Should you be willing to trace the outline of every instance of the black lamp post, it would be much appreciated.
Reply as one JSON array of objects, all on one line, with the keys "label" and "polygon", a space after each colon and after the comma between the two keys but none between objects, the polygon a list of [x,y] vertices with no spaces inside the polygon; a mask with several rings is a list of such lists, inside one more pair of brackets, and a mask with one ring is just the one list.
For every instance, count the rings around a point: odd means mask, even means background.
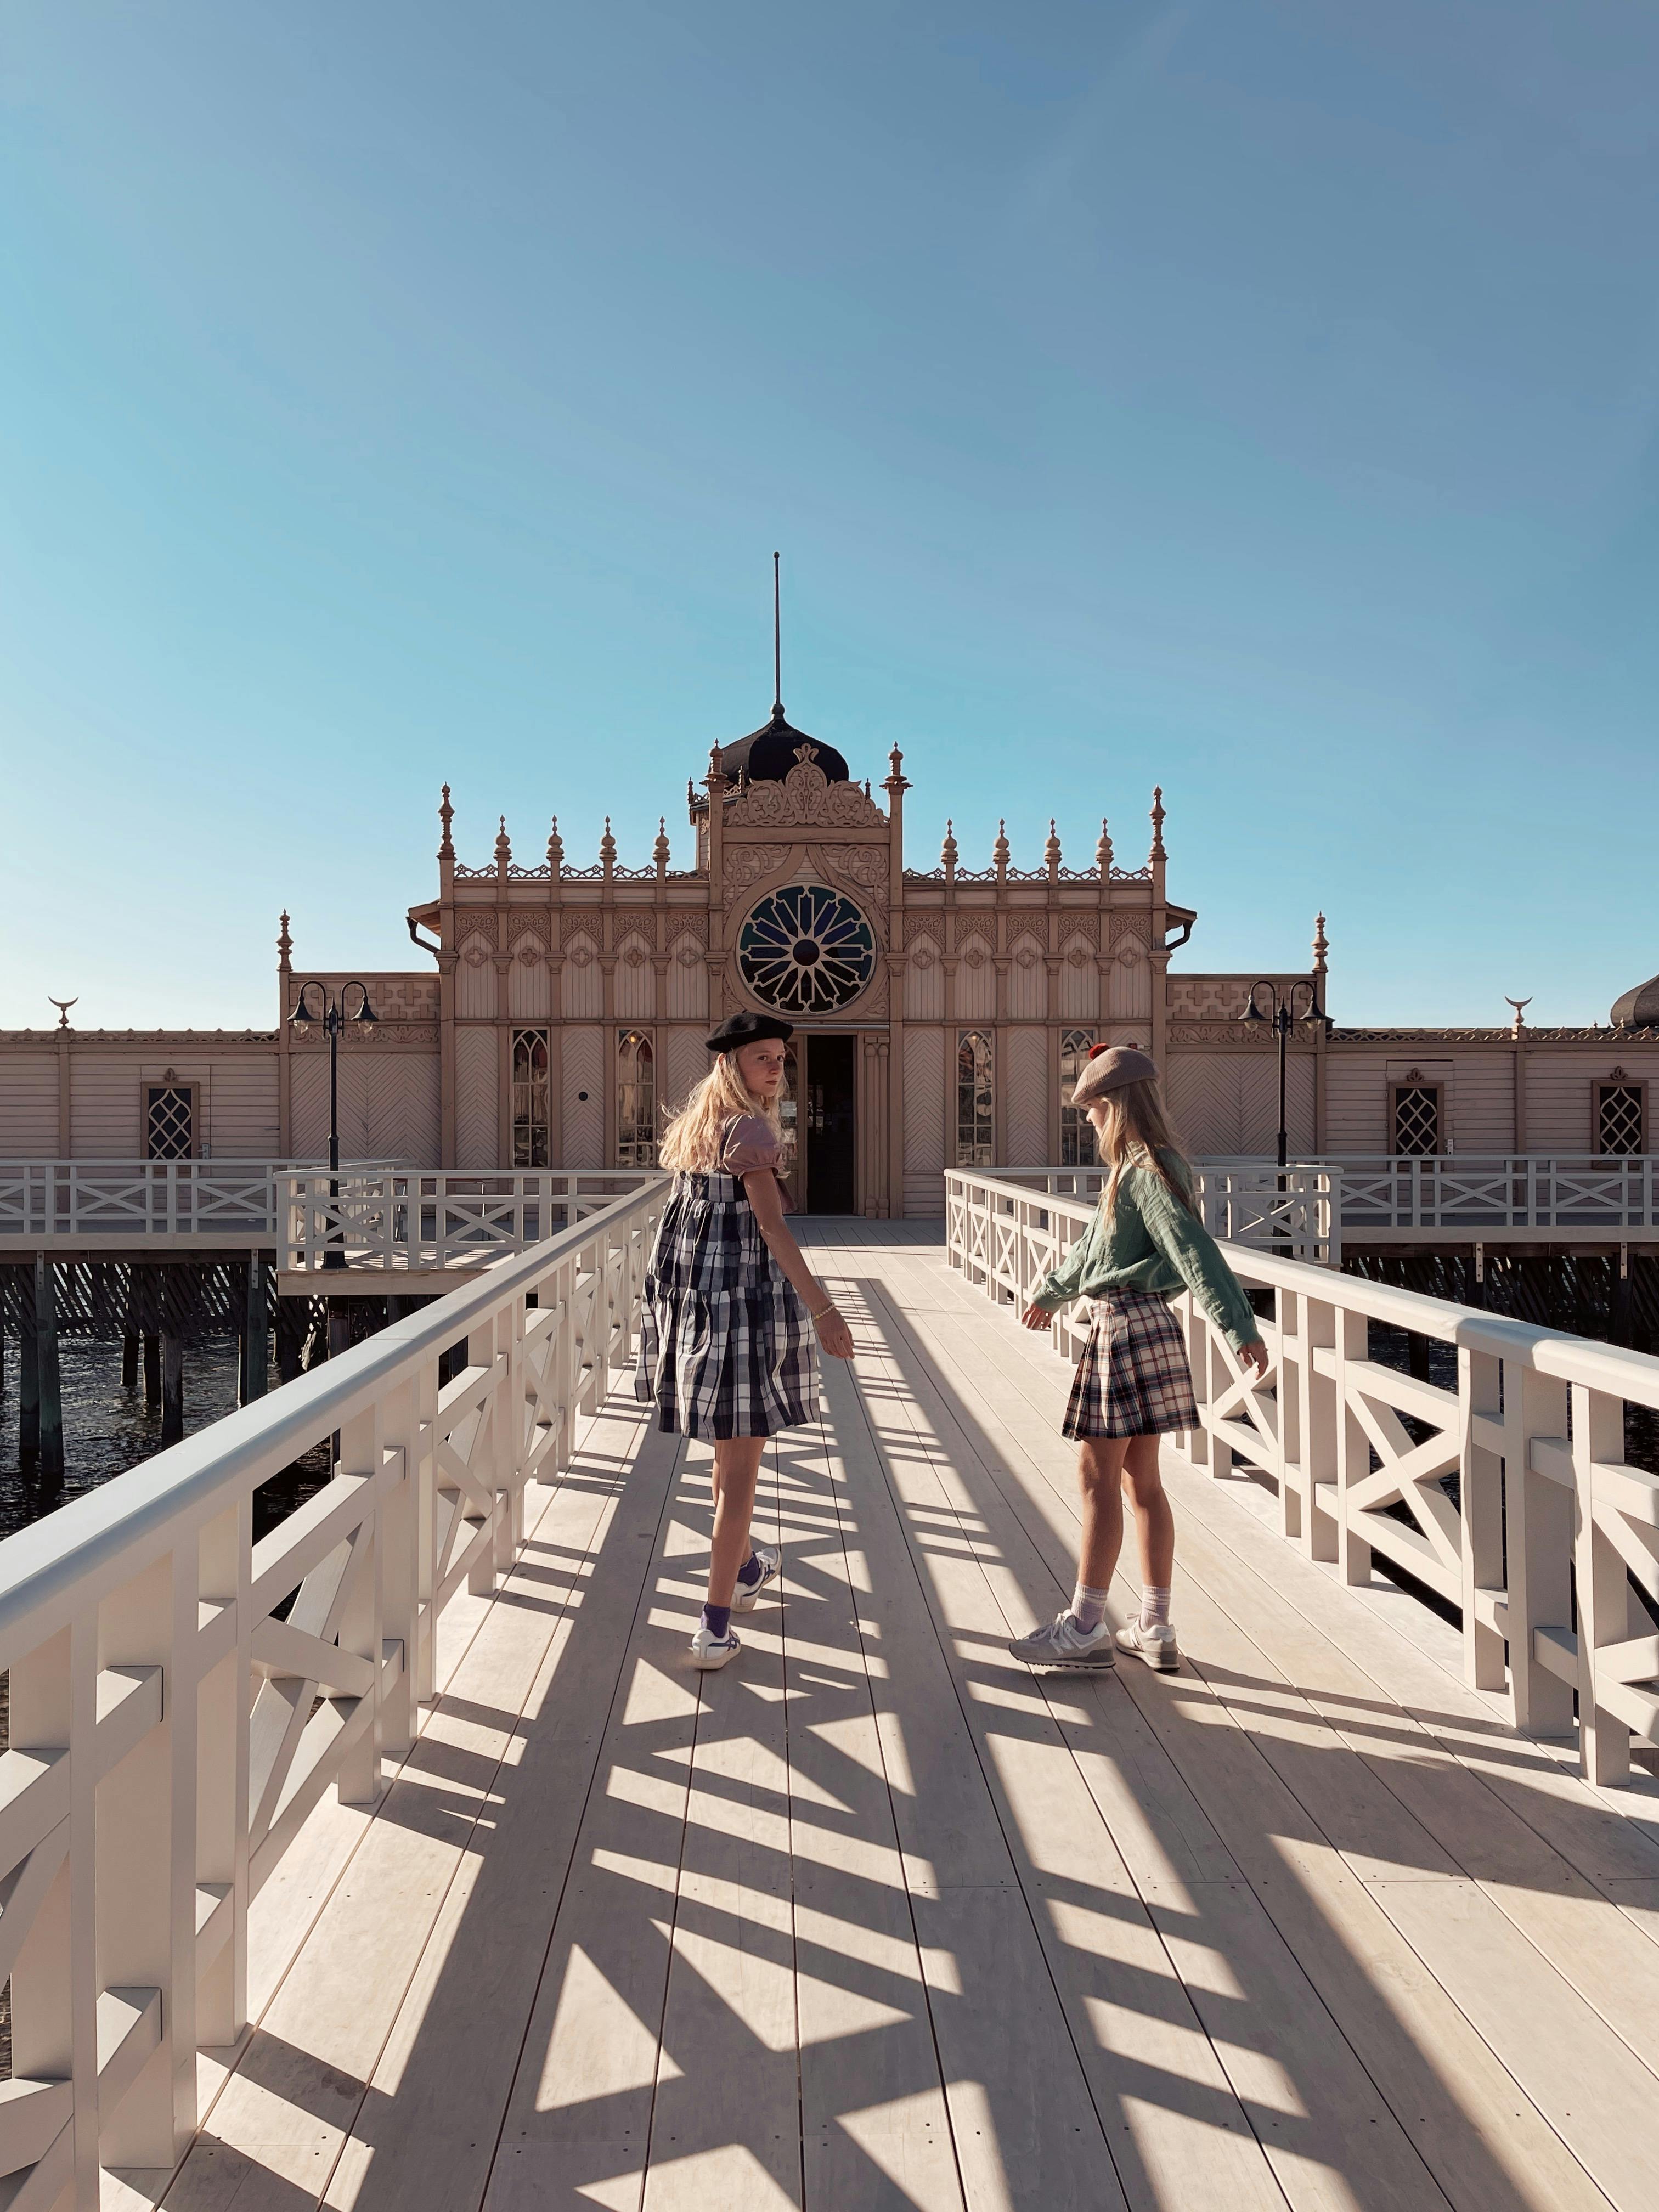
[{"label": "black lamp post", "polygon": [[[1287,1165],[1287,1047],[1290,1032],[1297,1021],[1310,1025],[1324,1019],[1315,982],[1304,980],[1295,981],[1282,999],[1276,983],[1264,978],[1253,984],[1242,1019],[1248,1023],[1269,1024],[1278,1041],[1279,1108],[1277,1140],[1277,1164],[1282,1171]],[[1264,1012],[1258,1002],[1258,994],[1265,991],[1271,995],[1272,1012]],[[1305,1006],[1298,1006],[1298,994],[1305,994]]]},{"label": "black lamp post", "polygon": [[[313,978],[301,985],[289,1022],[301,1033],[319,1022],[328,1040],[330,1051],[329,1108],[329,1162],[331,1200],[338,1200],[337,1176],[340,1164],[337,1074],[339,1035],[345,1023],[374,1023],[378,1018],[371,1007],[366,987],[360,981],[348,981],[334,994],[321,981]],[[323,1264],[325,1269],[343,1269],[347,1263],[342,1245],[343,1233],[337,1220],[331,1231]],[[313,1012],[308,997],[314,989],[319,995],[321,1012]],[[356,994],[355,1006],[348,994]]]}]

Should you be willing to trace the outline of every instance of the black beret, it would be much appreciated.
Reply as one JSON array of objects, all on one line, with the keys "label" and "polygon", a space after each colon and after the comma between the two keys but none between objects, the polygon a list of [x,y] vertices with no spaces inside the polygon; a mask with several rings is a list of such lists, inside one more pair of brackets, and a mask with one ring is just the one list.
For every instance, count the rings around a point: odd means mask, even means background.
[{"label": "black beret", "polygon": [[793,1025],[770,1015],[742,1010],[729,1016],[705,1041],[708,1050],[719,1054],[730,1053],[759,1040],[772,1038],[787,1042],[793,1035]]}]

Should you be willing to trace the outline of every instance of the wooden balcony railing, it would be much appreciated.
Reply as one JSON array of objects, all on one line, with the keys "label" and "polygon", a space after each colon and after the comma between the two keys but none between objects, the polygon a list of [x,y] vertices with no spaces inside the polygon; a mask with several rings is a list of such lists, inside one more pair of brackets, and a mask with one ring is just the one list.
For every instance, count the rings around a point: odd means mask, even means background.
[{"label": "wooden balcony railing", "polygon": [[[1273,1486],[1281,1533],[1314,1559],[1336,1563],[1348,1583],[1366,1582],[1376,1551],[1460,1610],[1467,1675],[1474,1687],[1507,1692],[1516,1727],[1540,1736],[1577,1733],[1583,1772],[1598,1784],[1628,1778],[1632,1741],[1659,1745],[1659,1475],[1626,1461],[1626,1409],[1659,1410],[1659,1359],[1301,1263],[1262,1245],[1230,1244],[1227,1256],[1246,1286],[1272,1291],[1273,1314],[1261,1323],[1272,1362],[1264,1378],[1253,1378],[1188,1297],[1178,1299],[1203,1426],[1183,1443],[1191,1462],[1221,1476],[1237,1461]],[[950,1263],[994,1299],[1018,1308],[1089,1222],[1092,1205],[1009,1180],[953,1170],[945,1176]],[[1368,1334],[1377,1322],[1447,1345],[1455,1355],[1455,1388],[1424,1381],[1374,1358]],[[1055,1347],[1077,1356],[1089,1317],[1075,1306],[1054,1324]]]},{"label": "wooden balcony railing", "polygon": [[[459,1291],[0,1542],[0,1664],[9,1678],[9,1747],[0,1758],[0,1972],[12,1988],[12,2073],[0,2096],[0,2202],[94,2212],[105,2168],[164,2184],[198,2122],[197,2046],[232,2043],[246,2022],[246,1909],[326,1789],[355,1803],[377,1796],[383,1759],[404,1752],[419,1730],[444,1609],[460,1587],[488,1592],[521,1542],[526,1485],[568,1464],[578,1430],[632,1350],[639,1292],[663,1188],[654,1178]],[[256,1543],[254,1493],[298,1456],[336,1438],[331,1480]],[[440,1356],[460,1346],[465,1360],[440,1384]]]}]

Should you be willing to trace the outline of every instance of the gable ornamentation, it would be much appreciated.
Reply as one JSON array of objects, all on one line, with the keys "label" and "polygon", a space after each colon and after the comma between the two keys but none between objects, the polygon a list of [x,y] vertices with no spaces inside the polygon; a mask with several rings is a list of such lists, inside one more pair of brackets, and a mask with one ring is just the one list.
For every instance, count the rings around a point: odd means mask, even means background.
[{"label": "gable ornamentation", "polygon": [[830,825],[845,827],[887,827],[887,817],[856,782],[830,783],[815,761],[813,747],[797,748],[797,763],[781,783],[768,781],[752,783],[743,788],[725,813],[725,823],[729,827]]}]

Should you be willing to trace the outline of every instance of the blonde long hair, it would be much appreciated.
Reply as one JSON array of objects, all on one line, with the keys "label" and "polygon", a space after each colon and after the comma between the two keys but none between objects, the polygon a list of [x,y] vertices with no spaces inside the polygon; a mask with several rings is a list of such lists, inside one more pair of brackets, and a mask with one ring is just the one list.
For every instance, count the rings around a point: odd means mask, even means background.
[{"label": "blonde long hair", "polygon": [[662,1167],[692,1173],[714,1173],[720,1170],[726,1130],[734,1118],[757,1115],[769,1122],[782,1145],[784,1139],[775,1101],[767,1103],[749,1091],[738,1070],[737,1052],[720,1054],[709,1072],[667,1122],[658,1151]]},{"label": "blonde long hair", "polygon": [[[1111,1170],[1101,1195],[1101,1210],[1110,1219],[1121,1176],[1127,1168],[1138,1165],[1155,1174],[1187,1212],[1193,1212],[1192,1170],[1169,1118],[1157,1080],[1149,1078],[1106,1092],[1101,1102],[1106,1111],[1097,1138],[1099,1158]],[[1173,1157],[1177,1172],[1171,1172],[1168,1156]]]}]

